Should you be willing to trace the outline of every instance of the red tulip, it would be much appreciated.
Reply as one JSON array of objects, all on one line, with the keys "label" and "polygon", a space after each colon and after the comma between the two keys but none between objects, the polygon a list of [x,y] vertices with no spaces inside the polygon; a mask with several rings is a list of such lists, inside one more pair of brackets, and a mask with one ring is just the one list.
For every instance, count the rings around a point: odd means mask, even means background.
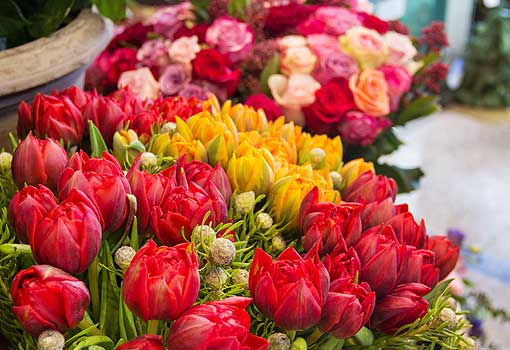
[{"label": "red tulip", "polygon": [[361,267],[361,263],[356,252],[353,248],[349,248],[348,252],[343,252],[338,246],[331,254],[327,255],[324,259],[324,264],[329,273],[331,282],[332,283],[338,280],[345,282],[353,281],[358,273]]},{"label": "red tulip", "polygon": [[391,227],[386,226],[379,232],[380,228],[377,227],[370,231],[363,234],[363,236],[354,247],[358,255],[361,262],[361,268],[359,276],[360,280],[368,283],[372,289],[376,292],[378,298],[384,296],[394,288],[402,271],[405,267],[406,259],[406,247],[398,243]]},{"label": "red tulip", "polygon": [[126,115],[135,115],[141,113],[144,109],[144,102],[135,94],[129,89],[129,86],[126,86],[112,93],[111,95],[122,109]]},{"label": "red tulip", "polygon": [[78,152],[73,154],[68,163],[67,167],[75,170],[90,171],[97,172],[95,173],[109,174],[117,176],[124,176],[123,170],[118,160],[112,155],[104,151],[101,158],[90,158],[82,149]]},{"label": "red tulip", "polygon": [[454,244],[450,240],[443,236],[429,236],[427,243],[426,248],[434,252],[436,257],[435,264],[439,269],[440,271],[439,279],[441,280],[445,278],[455,267],[457,263],[459,256],[459,246]]},{"label": "red tulip", "polygon": [[432,251],[423,249],[418,250],[411,246],[407,246],[408,255],[406,268],[402,272],[398,284],[415,282],[420,283],[432,288],[436,285],[439,279],[439,269],[434,265],[435,259],[435,255]]},{"label": "red tulip", "polygon": [[73,189],[66,199],[47,214],[39,223],[29,238],[29,242],[35,259],[38,263],[49,264],[70,273],[79,273],[84,272],[97,254],[100,248],[103,223],[99,212],[94,203],[81,191]]},{"label": "red tulip", "polygon": [[290,246],[273,262],[272,257],[257,247],[250,271],[249,284],[251,294],[254,299],[254,303],[263,314],[274,320],[278,327],[288,330],[306,330],[319,322],[322,309],[325,303],[330,283],[328,272],[317,256],[304,259]]},{"label": "red tulip", "polygon": [[159,335],[154,335],[148,334],[146,335],[139,336],[128,341],[116,347],[115,350],[165,350],[162,337]]},{"label": "red tulip", "polygon": [[133,313],[145,320],[162,320],[171,321],[176,319],[185,311],[191,307],[197,298],[200,287],[200,280],[198,268],[198,260],[191,243],[178,245],[173,247],[157,246],[153,240],[149,240],[135,255],[124,275],[123,296],[125,303]]},{"label": "red tulip", "polygon": [[152,230],[150,216],[152,208],[161,204],[162,199],[166,197],[171,188],[175,187],[175,179],[169,177],[164,173],[150,174],[145,171],[140,171],[141,154],[139,154],[133,163],[126,176],[129,182],[133,194],[137,200],[137,218],[139,231],[143,233]]},{"label": "red tulip", "polygon": [[30,132],[26,138],[19,144],[14,153],[12,163],[12,172],[13,178],[18,188],[23,187],[25,183],[29,185],[36,185],[40,184],[48,186],[52,190],[56,190],[58,178],[68,162],[68,157],[66,152],[59,143],[50,138],[40,140],[34,137]]},{"label": "red tulip", "polygon": [[91,97],[94,96],[94,91],[92,94],[85,92],[76,86],[74,85],[64,90],[59,93],[55,91],[52,95],[57,97],[62,96],[69,98],[78,109],[79,109],[81,112]]},{"label": "red tulip", "polygon": [[160,98],[155,101],[151,107],[155,110],[162,115],[162,120],[165,122],[174,122],[176,121],[175,117],[178,117],[183,120],[186,120],[190,117],[202,111],[201,101],[194,97],[190,97],[189,100],[182,96],[172,96],[174,97]]},{"label": "red tulip", "polygon": [[99,129],[106,143],[111,146],[113,140],[113,136],[116,131],[122,130],[128,118],[116,101],[112,97],[92,96],[83,110],[83,118],[86,120],[91,120]]},{"label": "red tulip", "polygon": [[159,124],[160,125],[162,124],[162,120],[160,116],[156,112],[148,110],[150,111],[143,111],[137,114],[131,115],[129,119],[130,123],[130,129],[133,129],[140,138],[144,137],[148,137],[149,139],[152,134],[152,131],[155,125]]},{"label": "red tulip", "polygon": [[38,187],[28,186],[24,187],[21,191],[16,192],[9,204],[9,208],[8,212],[11,223],[14,226],[16,234],[19,240],[24,243],[28,243],[28,237],[32,235],[37,225],[42,218],[57,205],[55,197],[51,191],[46,187],[42,185],[38,185]]},{"label": "red tulip", "polygon": [[249,332],[250,326],[250,316],[245,310],[251,301],[251,298],[239,297],[231,297],[229,298],[198,305],[189,310],[176,320],[170,328],[168,338],[168,348],[174,350],[215,350],[219,349],[230,350],[264,350],[268,348],[269,344],[265,339],[254,335]]},{"label": "red tulip", "polygon": [[419,283],[401,284],[384,297],[378,300],[376,305],[370,322],[370,326],[384,333],[391,334],[397,331],[400,327],[413,322],[417,319],[423,317],[427,312],[429,303],[421,297],[429,292],[431,288]]},{"label": "red tulip", "polygon": [[75,104],[67,97],[63,95],[59,96],[53,96],[37,94],[33,102],[30,107],[24,102],[21,103],[18,110],[19,117],[18,126],[18,136],[23,137],[27,135],[30,130],[34,130],[37,135],[43,137],[50,137],[58,140],[62,140],[68,145],[78,145],[82,140],[84,132],[84,123],[81,112]]},{"label": "red tulip", "polygon": [[413,215],[409,212],[406,212],[393,217],[385,223],[392,227],[397,236],[398,241],[402,244],[411,245],[418,249],[421,249],[425,247],[426,233],[425,223],[422,219],[419,226],[414,219]]},{"label": "red tulip", "polygon": [[363,203],[380,202],[388,198],[392,198],[394,201],[398,190],[396,183],[393,179],[380,175],[376,175],[373,173],[368,171],[360,175],[350,186],[346,188],[343,197],[344,201]]},{"label": "red tulip", "polygon": [[46,265],[34,265],[27,269],[19,271],[12,282],[11,293],[13,304],[13,312],[25,331],[29,332],[32,336],[36,336],[48,329],[53,329],[63,332],[73,328],[82,320],[90,300],[90,296],[85,284],[74,277],[54,267]]},{"label": "red tulip", "polygon": [[351,282],[345,282],[338,280],[331,285],[326,302],[322,311],[321,319],[318,326],[321,332],[329,332],[337,338],[344,339],[355,335],[368,321],[373,311],[375,303],[375,292],[370,292],[370,288],[367,283],[355,284]]},{"label": "red tulip", "polygon": [[339,205],[328,202],[318,202],[318,190],[315,186],[304,198],[300,212],[300,226],[303,234],[302,241],[303,246],[307,252],[318,242],[320,242],[320,253],[325,254],[329,253],[339,245],[343,247],[352,245],[358,240],[361,234],[360,206],[352,203]]},{"label": "red tulip", "polygon": [[371,202],[366,204],[363,208],[361,212],[361,218],[363,226],[365,230],[369,228],[386,222],[396,215],[396,209],[393,203],[392,198],[387,198],[380,202]]}]

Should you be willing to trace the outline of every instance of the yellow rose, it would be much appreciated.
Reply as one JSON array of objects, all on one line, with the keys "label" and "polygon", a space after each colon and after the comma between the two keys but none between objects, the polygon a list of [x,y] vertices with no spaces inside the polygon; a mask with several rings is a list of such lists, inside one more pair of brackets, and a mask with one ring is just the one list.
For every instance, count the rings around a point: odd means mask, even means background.
[{"label": "yellow rose", "polygon": [[376,68],[382,64],[385,61],[388,51],[386,44],[382,36],[377,31],[360,26],[352,27],[343,35],[339,39],[343,51],[355,59],[358,63],[362,70],[370,68]]},{"label": "yellow rose", "polygon": [[283,51],[281,60],[280,65],[280,69],[285,75],[298,74],[310,74],[314,70],[317,58],[309,48],[305,46],[300,46],[296,47],[295,46],[287,48]]}]

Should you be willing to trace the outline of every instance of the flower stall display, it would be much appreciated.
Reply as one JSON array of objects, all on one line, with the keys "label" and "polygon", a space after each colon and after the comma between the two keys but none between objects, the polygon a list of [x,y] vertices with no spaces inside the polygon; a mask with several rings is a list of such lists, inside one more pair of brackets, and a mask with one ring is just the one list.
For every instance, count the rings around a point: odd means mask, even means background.
[{"label": "flower stall display", "polygon": [[371,6],[365,1],[320,2],[305,5],[297,1],[284,2],[232,1],[228,7],[225,1],[216,0],[203,7],[195,2],[159,8],[144,21],[124,26],[88,72],[87,87],[107,93],[128,84],[141,98],[176,95],[206,99],[209,93],[214,93],[222,102],[232,97],[264,111],[271,121],[282,115],[314,134],[341,135],[345,148],[345,161],[360,157],[373,162],[378,171],[396,179],[401,192],[411,191],[422,174],[419,169],[402,169],[377,162],[378,158],[397,149],[401,143],[391,129],[438,110],[437,98],[441,81],[445,79],[447,66],[438,60],[441,49],[448,45],[442,26],[438,22],[424,29],[422,38],[411,38],[406,27],[399,22],[386,22],[371,14]]},{"label": "flower stall display", "polygon": [[181,96],[143,100],[126,87],[106,97],[74,88],[37,97],[33,103],[19,105],[19,142],[13,153],[0,153],[0,330],[16,349],[33,349],[240,349],[420,349],[440,348],[475,349],[474,340],[467,333],[469,324],[461,311],[451,309],[447,275],[454,269],[460,248],[447,238],[428,235],[423,221],[416,220],[405,204],[394,204],[398,189],[395,180],[375,173],[373,164],[358,158],[343,164],[341,138],[307,133],[299,126],[282,118],[269,122],[263,110],[227,101],[221,105],[213,95],[206,101]]}]

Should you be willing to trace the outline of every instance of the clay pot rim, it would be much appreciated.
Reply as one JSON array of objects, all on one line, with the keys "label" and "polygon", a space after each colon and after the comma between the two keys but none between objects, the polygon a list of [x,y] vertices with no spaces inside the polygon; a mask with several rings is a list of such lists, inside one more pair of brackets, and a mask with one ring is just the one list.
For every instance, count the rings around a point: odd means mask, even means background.
[{"label": "clay pot rim", "polygon": [[85,9],[71,22],[48,37],[40,38],[31,42],[9,49],[0,51],[0,96],[8,95],[36,87],[64,76],[91,62],[108,44],[113,34],[113,23],[88,9]]}]

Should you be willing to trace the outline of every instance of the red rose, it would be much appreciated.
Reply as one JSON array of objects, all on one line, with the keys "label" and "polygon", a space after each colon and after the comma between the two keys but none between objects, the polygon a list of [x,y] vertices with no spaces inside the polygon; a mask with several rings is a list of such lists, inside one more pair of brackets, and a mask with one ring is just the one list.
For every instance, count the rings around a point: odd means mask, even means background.
[{"label": "red rose", "polygon": [[391,121],[385,118],[374,117],[359,111],[349,111],[345,116],[337,127],[337,131],[341,136],[343,141],[348,144],[358,144],[365,147],[372,143],[382,130],[391,126]]},{"label": "red rose", "polygon": [[317,6],[304,5],[293,2],[283,6],[274,6],[269,8],[268,14],[265,20],[265,26],[272,34],[276,35],[290,29],[293,30],[300,23],[306,20],[317,8]]},{"label": "red rose", "polygon": [[181,37],[190,37],[194,35],[198,36],[199,43],[205,43],[205,34],[209,26],[206,24],[203,23],[199,24],[195,24],[192,28],[188,28],[185,26],[180,27],[174,35],[173,38],[175,40]]},{"label": "red rose", "polygon": [[388,22],[384,21],[377,17],[364,12],[360,12],[359,14],[358,12],[358,17],[362,23],[364,27],[375,30],[381,34],[387,33],[389,29],[389,25]]},{"label": "red rose", "polygon": [[142,22],[138,22],[127,26],[118,34],[112,39],[106,50],[111,50],[120,47],[130,46],[132,45],[140,47],[147,39],[148,34],[153,31],[153,26],[144,24]]},{"label": "red rose", "polygon": [[241,71],[237,69],[233,70],[228,67],[228,63],[225,57],[221,53],[214,49],[205,49],[200,51],[192,62],[194,74],[198,77],[218,84],[225,88],[226,88],[228,95],[232,95],[237,87],[237,85],[241,76]]},{"label": "red rose", "polygon": [[137,50],[133,48],[119,48],[112,51],[104,51],[98,56],[87,70],[85,80],[85,84],[88,89],[96,88],[100,92],[104,94],[108,93],[116,89],[118,80],[120,76],[123,72],[135,69]]},{"label": "red rose", "polygon": [[350,91],[348,81],[343,78],[336,78],[331,80],[315,92],[315,102],[303,109],[306,119],[306,126],[314,132],[324,134],[331,133],[336,125],[348,111],[356,108],[353,98],[352,92]]},{"label": "red rose", "polygon": [[297,29],[299,33],[300,34],[305,36],[313,34],[324,34],[326,31],[326,24],[322,21],[315,18],[310,18],[303,22],[302,22],[298,25]]},{"label": "red rose", "polygon": [[261,93],[260,93],[249,96],[246,100],[245,104],[253,107],[256,109],[263,109],[266,115],[268,121],[272,121],[278,118],[283,115],[282,111],[276,102],[272,99]]}]

